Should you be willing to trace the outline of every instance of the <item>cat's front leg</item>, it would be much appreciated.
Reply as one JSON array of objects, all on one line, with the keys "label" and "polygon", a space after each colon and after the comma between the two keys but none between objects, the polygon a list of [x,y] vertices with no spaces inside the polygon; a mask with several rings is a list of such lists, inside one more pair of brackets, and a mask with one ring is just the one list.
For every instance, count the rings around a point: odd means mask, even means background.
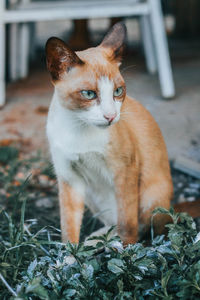
[{"label": "cat's front leg", "polygon": [[69,241],[72,243],[78,243],[79,241],[80,229],[81,226],[84,209],[84,202],[83,189],[77,186],[73,186],[69,185],[66,181],[60,178],[58,178],[59,193],[60,213],[60,217],[62,236],[62,241],[65,242]]},{"label": "cat's front leg", "polygon": [[138,177],[136,172],[131,172],[128,167],[127,170],[120,173],[116,178],[115,182],[117,189],[117,194],[118,216],[118,222],[117,227],[118,233],[122,240],[125,245],[136,243],[138,239],[138,203],[139,199],[138,190]]}]

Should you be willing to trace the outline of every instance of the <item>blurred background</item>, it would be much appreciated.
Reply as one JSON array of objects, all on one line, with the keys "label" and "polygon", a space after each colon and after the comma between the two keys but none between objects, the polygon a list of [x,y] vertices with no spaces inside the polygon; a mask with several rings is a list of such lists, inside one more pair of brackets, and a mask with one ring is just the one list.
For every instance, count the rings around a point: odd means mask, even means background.
[{"label": "blurred background", "polygon": [[[48,158],[48,150],[45,132],[45,122],[53,90],[49,74],[46,69],[44,48],[47,39],[52,36],[62,38],[73,50],[80,50],[98,45],[111,26],[118,21],[124,21],[128,31],[126,50],[121,70],[127,85],[128,94],[142,103],[152,114],[159,124],[166,142],[170,159],[173,164],[173,170],[176,174],[175,179],[179,198],[188,198],[192,201],[200,195],[200,65],[200,0],[142,0],[92,0],[57,1],[23,0],[1,0],[0,13],[1,20],[0,27],[0,44],[4,46],[0,51],[1,80],[6,81],[5,100],[4,106],[3,91],[1,97],[2,108],[0,112],[0,146],[17,145],[22,153],[29,156],[39,150]],[[193,190],[182,192],[186,187]],[[188,182],[196,185],[188,186]],[[6,50],[2,56],[2,49]],[[2,64],[5,63],[5,72]],[[190,175],[194,177],[186,177]]]},{"label": "blurred background", "polygon": [[[96,299],[95,294],[100,299],[133,299],[131,295],[135,292],[134,299],[197,299],[200,287],[199,280],[200,269],[198,252],[200,233],[200,0],[0,0],[0,299]],[[134,247],[127,247],[126,253],[122,251],[122,246],[117,239],[106,242],[110,237],[102,238],[103,243],[98,243],[95,253],[89,248],[63,245],[54,241],[61,241],[58,193],[56,178],[50,158],[45,129],[47,115],[53,92],[50,76],[47,72],[45,58],[45,45],[48,38],[54,36],[61,38],[74,50],[80,50],[99,45],[111,26],[119,21],[125,22],[128,33],[121,72],[125,79],[128,94],[143,104],[152,114],[160,126],[166,142],[169,155],[174,189],[172,204],[175,210],[187,212],[194,218],[195,223],[188,217],[180,218],[182,222],[171,225],[167,240],[163,235],[150,242],[152,231]],[[98,219],[99,215],[108,212],[103,210],[93,216],[86,206],[80,234],[80,241],[84,241],[87,236],[103,226]]]}]

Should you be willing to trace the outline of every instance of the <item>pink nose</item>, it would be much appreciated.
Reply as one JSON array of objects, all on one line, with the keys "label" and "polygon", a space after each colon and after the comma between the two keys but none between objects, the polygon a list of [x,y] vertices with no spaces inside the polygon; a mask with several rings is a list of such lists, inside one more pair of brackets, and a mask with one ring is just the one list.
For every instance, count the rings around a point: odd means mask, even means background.
[{"label": "pink nose", "polygon": [[104,115],[104,117],[107,121],[108,119],[109,124],[110,123],[114,120],[117,115],[117,113],[113,113],[115,114],[110,114]]}]

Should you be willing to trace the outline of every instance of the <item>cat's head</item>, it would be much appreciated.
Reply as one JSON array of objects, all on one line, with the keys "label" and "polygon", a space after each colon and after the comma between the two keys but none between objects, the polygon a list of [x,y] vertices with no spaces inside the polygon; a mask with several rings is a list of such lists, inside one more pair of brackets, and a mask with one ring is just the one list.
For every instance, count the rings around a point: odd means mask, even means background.
[{"label": "cat's head", "polygon": [[126,35],[126,26],[121,22],[114,25],[105,37],[100,45],[94,48],[90,48],[86,50],[77,52],[72,51],[64,42],[57,38],[53,37],[48,40],[46,46],[47,67],[52,77],[52,81],[55,87],[60,102],[65,108],[74,112],[76,118],[87,124],[101,127],[105,127],[118,121],[120,117],[120,110],[126,94],[126,87],[123,79],[119,71],[119,67],[122,57],[124,42]]}]

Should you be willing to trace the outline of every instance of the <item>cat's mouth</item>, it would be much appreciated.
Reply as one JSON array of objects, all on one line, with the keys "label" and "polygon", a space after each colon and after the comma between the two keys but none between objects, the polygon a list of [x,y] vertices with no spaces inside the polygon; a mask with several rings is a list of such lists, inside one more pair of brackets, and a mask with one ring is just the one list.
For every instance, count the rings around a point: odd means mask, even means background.
[{"label": "cat's mouth", "polygon": [[119,121],[119,119],[117,116],[116,118],[110,121],[97,120],[91,119],[93,120],[89,119],[81,118],[81,123],[85,124],[86,125],[95,127],[105,129],[113,125]]},{"label": "cat's mouth", "polygon": [[106,128],[110,126],[112,124],[107,123],[109,124],[98,124],[94,126],[96,126],[103,129],[104,128]]},{"label": "cat's mouth", "polygon": [[109,123],[95,124],[95,126],[103,129],[103,128],[107,128],[111,126],[117,122],[107,122]]},{"label": "cat's mouth", "polygon": [[107,128],[113,125],[119,121],[119,119],[117,118],[113,120],[114,121],[103,123],[99,123],[93,124],[97,127],[102,128]]}]

